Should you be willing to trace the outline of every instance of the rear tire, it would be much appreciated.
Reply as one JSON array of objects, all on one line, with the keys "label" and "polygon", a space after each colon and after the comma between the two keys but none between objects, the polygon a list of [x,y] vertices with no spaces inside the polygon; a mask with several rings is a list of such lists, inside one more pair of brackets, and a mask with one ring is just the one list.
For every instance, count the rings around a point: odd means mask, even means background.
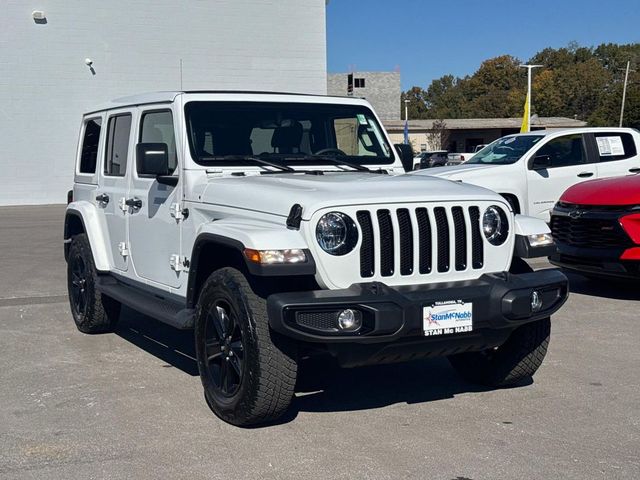
[{"label": "rear tire", "polygon": [[96,270],[90,245],[85,233],[73,236],[70,246],[67,265],[67,278],[68,290],[71,312],[78,331],[89,334],[105,333],[113,331],[118,321],[121,308],[121,304],[115,300],[100,293],[96,289],[98,274]]},{"label": "rear tire", "polygon": [[195,336],[197,360],[206,400],[213,412],[224,421],[237,426],[247,426],[273,421],[286,412],[293,397],[297,373],[295,346],[290,340],[270,330],[269,326],[265,299],[254,293],[244,275],[234,268],[223,268],[211,274],[201,290],[196,315]]}]

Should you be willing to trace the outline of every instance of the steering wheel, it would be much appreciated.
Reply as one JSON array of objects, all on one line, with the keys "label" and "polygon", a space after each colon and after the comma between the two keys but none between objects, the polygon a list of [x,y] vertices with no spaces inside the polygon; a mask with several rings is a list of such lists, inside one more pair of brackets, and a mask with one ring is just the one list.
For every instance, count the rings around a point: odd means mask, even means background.
[{"label": "steering wheel", "polygon": [[325,148],[313,153],[316,155],[320,155],[329,154],[331,153],[336,154],[340,156],[347,156],[347,154],[343,151],[337,148]]}]

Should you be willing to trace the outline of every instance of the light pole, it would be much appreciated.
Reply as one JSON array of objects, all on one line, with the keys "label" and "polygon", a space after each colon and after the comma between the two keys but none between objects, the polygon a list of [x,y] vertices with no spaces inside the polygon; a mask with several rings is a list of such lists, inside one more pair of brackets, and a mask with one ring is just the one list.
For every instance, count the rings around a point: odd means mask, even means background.
[{"label": "light pole", "polygon": [[404,100],[405,106],[405,121],[408,121],[408,105],[410,102],[409,98]]},{"label": "light pole", "polygon": [[526,102],[527,102],[526,108],[528,117],[527,120],[527,132],[531,131],[530,130],[531,110],[531,104],[532,70],[535,68],[541,68],[545,65],[536,65],[524,64],[518,66],[522,68],[527,68],[528,72],[528,82]]},{"label": "light pole", "polygon": [[[623,126],[623,120],[624,112],[626,97],[626,93],[628,81],[629,71],[630,73],[630,61],[628,61],[626,66],[624,83],[621,107],[619,124],[619,128]],[[635,70],[631,70],[631,71],[635,72]]]}]

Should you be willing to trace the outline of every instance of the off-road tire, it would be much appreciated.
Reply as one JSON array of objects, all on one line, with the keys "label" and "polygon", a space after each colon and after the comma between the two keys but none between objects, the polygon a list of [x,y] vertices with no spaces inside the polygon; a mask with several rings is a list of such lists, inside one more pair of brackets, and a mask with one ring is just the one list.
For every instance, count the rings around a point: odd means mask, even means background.
[{"label": "off-road tire", "polygon": [[[471,352],[450,356],[449,360],[453,367],[462,377],[471,382],[493,387],[507,386],[519,383],[532,377],[540,366],[546,354],[550,337],[550,317],[523,325],[513,331],[505,343],[496,348],[480,352]],[[509,272],[513,274],[532,273],[533,269],[522,259],[517,257],[513,259]]]},{"label": "off-road tire", "polygon": [[502,387],[517,384],[532,377],[542,363],[547,351],[550,337],[550,317],[523,325],[514,330],[505,343],[496,348],[480,352],[469,352],[448,357],[451,364],[460,375],[470,382],[493,387]]},{"label": "off-road tire", "polygon": [[[79,331],[89,334],[94,334],[112,332],[117,324],[121,308],[120,302],[100,293],[96,288],[98,274],[94,263],[90,245],[85,233],[73,236],[70,244],[67,265],[67,282],[71,313]],[[74,299],[74,268],[78,266],[75,262],[82,262],[85,270],[83,281],[84,308],[80,311],[77,303]]]},{"label": "off-road tire", "polygon": [[[245,276],[239,270],[232,268],[223,268],[212,273],[203,286],[200,294],[196,311],[195,338],[197,360],[206,400],[213,412],[224,421],[237,426],[248,426],[271,422],[285,413],[292,401],[297,373],[297,366],[295,346],[292,341],[272,331],[269,326],[265,299],[254,293]],[[206,339],[206,323],[212,321],[209,313],[221,300],[232,308],[237,316],[236,321],[241,330],[243,348],[242,375],[236,392],[229,396],[225,396],[221,389],[217,387],[208,366]]]}]

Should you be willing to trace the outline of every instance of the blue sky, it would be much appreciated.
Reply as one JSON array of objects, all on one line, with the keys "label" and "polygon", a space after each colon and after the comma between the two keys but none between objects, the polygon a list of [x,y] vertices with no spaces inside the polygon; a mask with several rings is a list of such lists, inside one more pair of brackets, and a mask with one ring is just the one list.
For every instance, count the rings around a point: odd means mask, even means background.
[{"label": "blue sky", "polygon": [[353,64],[356,70],[388,71],[400,67],[403,91],[414,85],[426,87],[434,79],[449,73],[459,76],[473,73],[483,60],[503,54],[511,54],[525,61],[544,47],[563,47],[573,40],[586,47],[605,43],[625,43],[640,42],[640,0],[544,0],[528,1],[482,0],[476,1],[446,0],[442,1],[412,0],[331,0],[327,8],[328,72],[347,72]]}]

